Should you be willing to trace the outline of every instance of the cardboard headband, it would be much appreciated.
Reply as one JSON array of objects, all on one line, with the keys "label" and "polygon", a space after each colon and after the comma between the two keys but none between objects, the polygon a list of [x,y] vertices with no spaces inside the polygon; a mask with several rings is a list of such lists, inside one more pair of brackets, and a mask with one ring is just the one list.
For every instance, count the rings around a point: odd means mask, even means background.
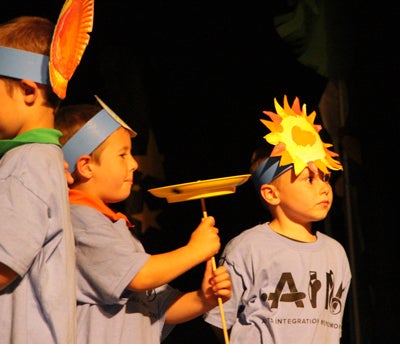
[{"label": "cardboard headband", "polygon": [[132,129],[116,114],[99,98],[95,96],[97,100],[103,108],[103,109],[94,116],[69,139],[62,148],[64,155],[64,159],[68,162],[69,168],[68,168],[71,173],[76,169],[76,162],[80,156],[86,155],[90,154],[115,131],[119,128],[122,127],[129,131],[132,138],[137,136],[137,133]]},{"label": "cardboard headband", "polygon": [[253,173],[251,179],[258,192],[263,184],[268,184],[272,182],[276,178],[285,172],[293,168],[293,164],[286,165],[284,166],[280,166],[280,157],[269,157],[263,161]]},{"label": "cardboard headband", "polygon": [[334,159],[338,154],[327,149],[333,144],[325,143],[321,140],[319,133],[322,128],[321,125],[313,124],[316,116],[315,110],[307,116],[306,105],[300,106],[299,99],[296,97],[291,107],[285,94],[283,107],[274,99],[276,113],[271,111],[263,111],[272,121],[261,119],[261,121],[271,132],[264,136],[264,140],[275,146],[270,155],[256,170],[252,175],[252,181],[259,192],[262,184],[267,184],[289,169],[293,168],[296,177],[307,167],[313,171],[320,170],[325,174],[330,173],[328,169],[335,170],[342,170],[343,168],[340,162]]},{"label": "cardboard headband", "polygon": [[12,78],[21,79],[28,79],[41,84],[50,84],[48,63],[49,65],[49,56],[39,54],[17,49],[0,46],[0,75]]}]

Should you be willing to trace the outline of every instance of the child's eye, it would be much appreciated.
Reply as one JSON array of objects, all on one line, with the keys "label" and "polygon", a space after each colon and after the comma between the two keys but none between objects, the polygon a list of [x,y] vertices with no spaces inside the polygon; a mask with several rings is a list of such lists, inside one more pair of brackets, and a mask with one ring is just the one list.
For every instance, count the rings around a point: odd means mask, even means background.
[{"label": "child's eye", "polygon": [[311,177],[306,178],[306,181],[311,184],[312,184],[314,178],[310,176]]},{"label": "child's eye", "polygon": [[322,178],[323,181],[325,182],[329,182],[331,177],[331,174],[324,174]]}]

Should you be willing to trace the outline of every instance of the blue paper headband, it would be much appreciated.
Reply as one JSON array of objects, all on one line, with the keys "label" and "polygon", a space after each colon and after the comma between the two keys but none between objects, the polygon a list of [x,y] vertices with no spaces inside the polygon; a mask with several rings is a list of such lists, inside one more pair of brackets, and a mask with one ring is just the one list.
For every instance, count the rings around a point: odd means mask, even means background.
[{"label": "blue paper headband", "polygon": [[17,49],[0,46],[0,75],[18,79],[28,79],[41,84],[50,84],[49,71],[49,56],[39,54]]},{"label": "blue paper headband", "polygon": [[63,147],[64,158],[68,163],[71,174],[75,169],[77,160],[80,156],[92,153],[98,146],[116,130],[121,127],[123,127],[129,131],[132,137],[134,137],[138,134],[133,130],[103,102],[96,96],[95,96],[97,100],[103,108],[103,109],[94,116],[68,140]]},{"label": "blue paper headband", "polygon": [[293,167],[293,164],[283,165],[285,166],[280,166],[280,156],[275,157],[270,157],[264,160],[257,168],[252,174],[251,179],[253,183],[256,188],[257,192],[259,192],[262,185],[264,184],[268,184],[276,178]]}]

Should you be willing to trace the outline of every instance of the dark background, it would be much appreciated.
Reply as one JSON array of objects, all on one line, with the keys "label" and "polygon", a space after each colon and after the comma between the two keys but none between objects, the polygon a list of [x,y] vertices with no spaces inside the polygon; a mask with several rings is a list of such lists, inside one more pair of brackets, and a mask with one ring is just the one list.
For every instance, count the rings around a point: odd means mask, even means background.
[{"label": "dark background", "polygon": [[[293,12],[302,1],[275,1],[248,4],[223,1],[163,1],[143,2],[95,0],[94,27],[88,47],[68,87],[68,96],[64,103],[93,102],[95,93],[140,134],[134,141],[134,152],[142,167],[135,175],[135,187],[128,201],[117,205],[131,216],[147,250],[152,253],[164,252],[185,244],[202,216],[200,201],[170,203],[152,196],[146,191],[150,188],[248,173],[251,152],[266,133],[266,129],[260,122],[263,110],[274,110],[273,101],[275,96],[281,105],[285,93],[292,102],[296,95],[307,105],[307,112],[318,111],[321,98],[328,85],[345,84],[345,118],[341,120],[333,114],[323,120],[319,115],[316,121],[323,122],[325,141],[335,142],[335,151],[339,152],[347,173],[335,175],[335,201],[328,220],[315,225],[344,244],[352,264],[353,281],[346,308],[342,343],[396,343],[400,338],[397,326],[399,303],[398,271],[399,253],[395,216],[398,205],[398,179],[395,171],[398,154],[397,134],[399,119],[397,35],[398,29],[393,10],[382,7],[381,3],[360,1],[334,1],[327,10],[327,1],[308,2],[315,5],[311,19],[325,15],[321,33],[329,44],[321,47],[307,34],[283,38],[278,32],[274,19]],[[237,188],[236,194],[206,199],[208,214],[215,216],[223,245],[242,230],[267,219],[249,182]],[[44,16],[56,21],[63,1],[24,1],[0,4],[0,19],[4,21],[18,15],[32,14]],[[164,343],[214,343],[214,338],[200,318],[176,327]],[[199,288],[204,267],[200,265],[170,284],[187,291]],[[312,59],[301,59],[316,46]],[[303,28],[310,28],[314,22],[305,20]],[[161,158],[158,162],[149,162],[149,156]],[[149,138],[154,139],[156,146],[149,144]]]}]

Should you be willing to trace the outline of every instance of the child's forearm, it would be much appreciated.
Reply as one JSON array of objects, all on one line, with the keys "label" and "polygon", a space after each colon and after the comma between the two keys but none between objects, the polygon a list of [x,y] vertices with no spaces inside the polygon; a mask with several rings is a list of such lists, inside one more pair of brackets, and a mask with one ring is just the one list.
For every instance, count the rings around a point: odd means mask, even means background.
[{"label": "child's forearm", "polygon": [[188,245],[187,245],[173,251],[161,254],[153,255],[151,256],[142,268],[131,282],[128,288],[135,290],[146,290],[155,288],[168,283],[189,270],[207,259],[207,258],[199,254]]},{"label": "child's forearm", "polygon": [[220,239],[218,235],[218,229],[214,226],[215,222],[214,218],[210,216],[201,220],[201,222],[194,232],[191,234],[189,242],[184,246],[170,252],[156,255],[152,255],[131,282],[128,288],[135,290],[146,290],[158,287],[171,281],[197,265],[208,260],[216,254],[217,254],[220,248]]},{"label": "child's forearm", "polygon": [[193,319],[200,316],[214,307],[213,305],[208,304],[206,300],[201,296],[202,294],[201,289],[196,291],[190,292],[184,294],[177,299],[169,308],[166,314],[166,324],[177,324],[185,322]]}]

